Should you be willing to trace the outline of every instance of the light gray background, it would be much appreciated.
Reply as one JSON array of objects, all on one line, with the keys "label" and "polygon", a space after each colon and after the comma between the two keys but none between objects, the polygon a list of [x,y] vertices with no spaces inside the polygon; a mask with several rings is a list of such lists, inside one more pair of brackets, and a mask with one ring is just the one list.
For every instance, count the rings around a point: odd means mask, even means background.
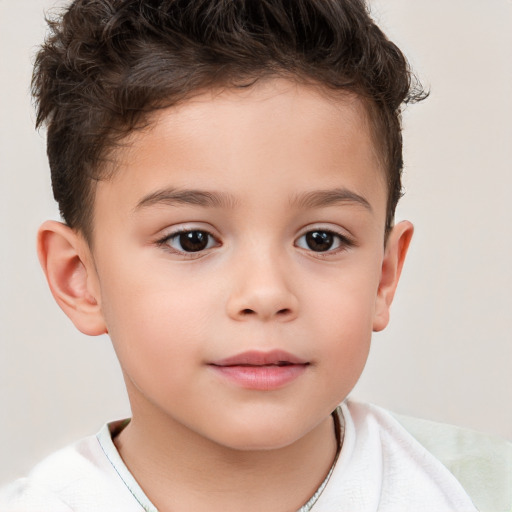
[{"label": "light gray background", "polygon": [[[512,316],[512,4],[509,0],[374,0],[374,14],[388,34],[403,48],[432,94],[425,103],[410,107],[405,114],[406,195],[399,208],[398,217],[414,221],[416,233],[393,310],[392,322],[385,332],[376,336],[367,368],[352,396],[371,401],[400,412],[458,424],[512,438],[512,336],[509,327]],[[35,251],[35,233],[42,219],[58,217],[51,196],[43,135],[34,131],[29,89],[32,56],[45,31],[42,10],[56,4],[53,0],[0,0],[0,422],[0,482],[20,475],[47,453],[77,438],[96,432],[105,421],[129,415],[121,374],[107,337],[88,338],[78,333],[54,303],[38,266]]]}]

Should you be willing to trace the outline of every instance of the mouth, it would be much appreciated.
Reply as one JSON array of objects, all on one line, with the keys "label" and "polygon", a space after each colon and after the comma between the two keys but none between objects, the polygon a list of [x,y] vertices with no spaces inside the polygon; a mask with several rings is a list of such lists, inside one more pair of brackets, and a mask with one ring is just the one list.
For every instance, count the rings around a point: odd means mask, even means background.
[{"label": "mouth", "polygon": [[220,367],[233,366],[248,366],[253,367],[270,366],[274,366],[309,365],[309,362],[290,353],[280,350],[274,350],[269,352],[255,351],[249,351],[210,363],[211,365]]},{"label": "mouth", "polygon": [[276,350],[270,352],[250,351],[209,363],[209,367],[213,370],[215,374],[235,385],[242,388],[263,391],[277,390],[289,384],[304,374],[310,362],[284,351]]}]

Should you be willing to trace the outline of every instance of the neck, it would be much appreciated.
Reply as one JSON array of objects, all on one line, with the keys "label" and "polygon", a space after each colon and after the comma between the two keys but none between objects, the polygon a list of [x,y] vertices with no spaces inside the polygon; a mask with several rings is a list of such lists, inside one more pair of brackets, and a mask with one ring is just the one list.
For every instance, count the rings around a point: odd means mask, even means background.
[{"label": "neck", "polygon": [[187,510],[215,512],[220,511],[226,512],[243,510],[247,512],[266,510],[289,512],[297,510],[312,496],[329,472],[337,451],[337,444],[332,416],[327,418],[304,436],[287,446],[278,449],[256,450],[238,450],[220,445],[192,431],[168,417],[160,418],[154,414],[145,414],[134,409],[132,421],[115,440],[120,455],[144,491],[160,512]]}]

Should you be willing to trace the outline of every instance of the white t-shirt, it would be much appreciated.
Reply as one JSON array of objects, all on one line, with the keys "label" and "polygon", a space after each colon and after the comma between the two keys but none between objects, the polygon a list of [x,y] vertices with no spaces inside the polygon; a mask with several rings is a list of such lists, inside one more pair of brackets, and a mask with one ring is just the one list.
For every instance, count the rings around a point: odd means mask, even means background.
[{"label": "white t-shirt", "polygon": [[[375,406],[347,401],[338,408],[343,427],[343,443],[341,452],[328,478],[302,511],[323,512],[345,511],[356,512],[477,512],[476,508],[462,486],[452,473],[406,430],[391,414]],[[126,424],[122,421],[108,424],[97,435],[86,438],[73,445],[55,453],[37,465],[27,477],[16,481],[0,493],[0,512],[158,512],[123,462],[111,438]]]}]

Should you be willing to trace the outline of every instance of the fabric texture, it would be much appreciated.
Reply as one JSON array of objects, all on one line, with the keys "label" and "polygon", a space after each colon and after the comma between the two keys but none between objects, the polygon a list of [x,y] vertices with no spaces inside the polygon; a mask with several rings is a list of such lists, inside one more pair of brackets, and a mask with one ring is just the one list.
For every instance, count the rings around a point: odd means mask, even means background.
[{"label": "fabric texture", "polygon": [[478,510],[493,512],[512,511],[512,444],[499,438],[455,426],[442,424],[431,421],[397,415],[393,415],[400,424],[431,453],[444,464],[463,486]]},{"label": "fabric texture", "polygon": [[[339,457],[327,478],[311,500],[301,510],[320,512],[348,511],[353,512],[433,512],[512,512],[512,444],[455,427],[392,415],[379,407],[347,401],[338,409],[343,444]],[[28,477],[18,480],[0,492],[0,512],[158,512],[122,461],[111,438],[126,425],[126,421],[109,423],[100,432],[52,455],[35,467]]]},{"label": "fabric texture", "polygon": [[315,505],[314,512],[331,512],[335,510],[357,512],[433,512],[476,512],[476,508],[462,486],[443,464],[439,461],[408,433],[387,411],[371,405],[350,402],[341,406],[345,424],[345,433],[342,451],[329,483]]}]

